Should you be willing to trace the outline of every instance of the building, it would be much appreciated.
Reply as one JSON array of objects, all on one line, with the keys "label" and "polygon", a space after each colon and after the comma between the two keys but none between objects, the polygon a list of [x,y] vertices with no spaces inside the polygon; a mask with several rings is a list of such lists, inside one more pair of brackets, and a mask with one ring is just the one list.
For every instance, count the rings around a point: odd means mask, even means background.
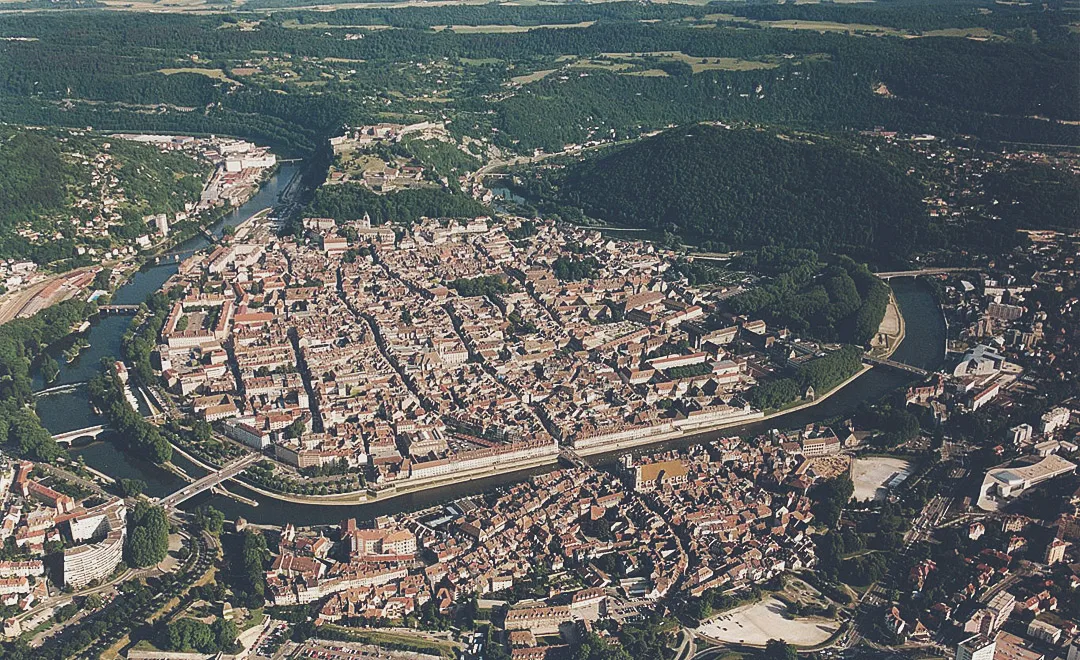
[{"label": "building", "polygon": [[993,469],[988,472],[981,487],[978,506],[986,510],[996,509],[995,500],[1010,498],[1053,478],[1074,472],[1077,466],[1069,461],[1055,454],[1051,454],[1032,464],[1016,467],[1009,467]]},{"label": "building", "polygon": [[1033,433],[1033,429],[1030,425],[1025,423],[1011,428],[1010,431],[1012,443],[1018,446],[1025,444],[1031,440]]},{"label": "building", "polygon": [[688,475],[686,465],[680,460],[671,460],[644,464],[632,468],[634,490],[638,492],[648,492],[671,485],[686,483]]},{"label": "building", "polygon": [[1057,407],[1040,416],[1040,432],[1046,436],[1051,436],[1059,429],[1067,425],[1070,418],[1070,409],[1063,407]]},{"label": "building", "polygon": [[1048,546],[1045,553],[1044,560],[1047,565],[1052,565],[1063,561],[1065,550],[1068,544],[1060,538],[1054,538]]},{"label": "building", "polygon": [[996,647],[995,654],[995,660],[1046,660],[1046,655],[1030,648],[1030,642],[1026,639],[1013,634],[1002,631],[995,636]]},{"label": "building", "polygon": [[412,532],[405,530],[375,529],[358,529],[352,531],[350,535],[350,551],[353,556],[362,557],[377,557],[381,555],[385,555],[405,557],[415,555],[417,548],[416,537]]},{"label": "building", "polygon": [[95,580],[103,580],[110,576],[123,559],[123,548],[126,535],[126,509],[122,500],[118,499],[101,506],[105,514],[103,524],[108,529],[103,540],[97,542],[64,549],[62,561],[62,582],[64,586],[81,587]]},{"label": "building", "polygon": [[44,575],[45,571],[43,562],[40,560],[29,560],[25,561],[0,561],[0,577],[35,577]]},{"label": "building", "polygon": [[981,344],[967,351],[953,371],[953,376],[959,378],[974,376],[980,376],[997,374],[1002,370],[1005,364],[1005,358],[992,348]]},{"label": "building", "polygon": [[1010,616],[1016,604],[1016,599],[1010,592],[1002,591],[992,598],[985,607],[978,608],[966,621],[963,630],[968,633],[983,635],[989,637],[1004,625]]},{"label": "building", "polygon": [[809,432],[805,433],[801,441],[801,449],[803,456],[809,458],[828,455],[839,452],[841,448],[841,444],[839,439],[831,429],[827,427],[815,429]]},{"label": "building", "polygon": [[508,631],[527,630],[536,635],[548,635],[557,634],[561,624],[572,620],[570,608],[566,606],[553,606],[549,607],[531,607],[510,609],[506,614],[504,628]]},{"label": "building", "polygon": [[1034,618],[1029,624],[1027,628],[1027,632],[1028,636],[1051,645],[1056,645],[1060,640],[1062,636],[1062,630],[1050,624]]},{"label": "building", "polygon": [[958,645],[956,655],[956,660],[994,660],[996,648],[996,641],[981,635],[977,635],[964,640]]},{"label": "building", "polygon": [[987,603],[987,607],[993,615],[991,622],[991,630],[996,630],[1001,628],[1012,614],[1016,604],[1016,600],[1015,596],[1007,591],[1002,591],[997,594]]}]

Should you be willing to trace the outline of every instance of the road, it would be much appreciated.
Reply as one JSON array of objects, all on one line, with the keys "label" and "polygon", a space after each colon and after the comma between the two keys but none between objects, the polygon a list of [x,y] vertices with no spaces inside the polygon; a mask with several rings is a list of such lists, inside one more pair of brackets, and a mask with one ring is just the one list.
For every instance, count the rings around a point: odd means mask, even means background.
[{"label": "road", "polygon": [[963,272],[974,272],[981,269],[974,267],[967,268],[961,267],[943,267],[941,268],[926,268],[914,270],[883,272],[875,273],[876,276],[882,279],[888,279],[894,277],[913,277],[923,275],[936,275]]},{"label": "road", "polygon": [[35,467],[51,475],[64,480],[69,481],[89,490],[97,495],[105,497],[111,497],[111,495],[103,489],[101,485],[93,481],[86,479],[71,472],[46,463],[36,463]]},{"label": "road", "polygon": [[171,509],[190,498],[231,478],[262,458],[261,454],[250,453],[186,486],[180,490],[158,501],[157,504],[167,509]]},{"label": "road", "polygon": [[679,644],[676,650],[674,660],[689,660],[694,657],[695,641],[694,633],[690,628],[683,627],[679,633]]}]

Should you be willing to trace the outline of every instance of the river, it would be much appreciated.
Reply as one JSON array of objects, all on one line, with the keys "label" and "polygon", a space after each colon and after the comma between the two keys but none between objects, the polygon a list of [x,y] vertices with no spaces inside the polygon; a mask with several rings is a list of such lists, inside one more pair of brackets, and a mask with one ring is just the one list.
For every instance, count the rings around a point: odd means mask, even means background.
[{"label": "river", "polygon": [[[531,470],[504,474],[413,493],[374,503],[354,506],[309,505],[286,502],[255,493],[235,482],[227,482],[227,489],[259,502],[256,508],[227,497],[205,493],[185,502],[181,507],[189,510],[208,502],[231,519],[241,517],[259,524],[278,525],[290,522],[308,525],[335,524],[348,516],[363,520],[426,507],[515,482],[551,468],[541,467]],[[808,423],[851,414],[863,401],[874,401],[913,380],[909,373],[878,366],[815,406],[763,422],[757,422],[693,438],[694,442],[725,435],[758,433],[773,428],[797,428]],[[893,359],[933,371],[944,361],[945,329],[943,316],[925,285],[909,278],[891,280],[906,323],[906,337],[893,355]],[[170,472],[117,449],[115,444],[103,439],[71,450],[72,455],[83,458],[88,465],[115,478],[141,479],[147,483],[147,494],[158,498],[181,488],[186,482]],[[81,383],[96,373],[101,357],[119,355],[120,339],[130,323],[130,316],[105,316],[94,321],[88,335],[91,345],[73,364],[62,364],[60,376],[54,385]],[[90,408],[84,388],[78,385],[74,390],[38,397],[37,410],[45,426],[55,434],[105,422]],[[299,172],[298,164],[283,165],[252,200],[211,228],[218,237],[226,224],[236,224],[260,210],[273,205]],[[159,288],[177,269],[176,262],[146,267],[115,293],[114,301],[119,304],[137,304]],[[177,247],[175,251],[186,254],[209,244],[201,235]],[[200,475],[204,472],[174,452],[174,462],[191,475]],[[615,455],[600,455],[590,462],[610,463]],[[35,387],[44,387],[38,374]]]}]

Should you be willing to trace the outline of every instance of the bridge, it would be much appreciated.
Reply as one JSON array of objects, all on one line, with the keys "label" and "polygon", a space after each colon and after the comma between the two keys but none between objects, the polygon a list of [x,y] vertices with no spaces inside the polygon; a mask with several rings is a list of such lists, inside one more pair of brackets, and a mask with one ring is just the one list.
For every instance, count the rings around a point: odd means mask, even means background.
[{"label": "bridge", "polygon": [[107,304],[98,307],[98,312],[102,314],[128,314],[132,315],[136,314],[139,308],[139,305],[129,304]]},{"label": "bridge", "polygon": [[927,268],[915,270],[880,272],[875,274],[879,279],[887,280],[896,277],[915,277],[925,275],[938,275],[963,272],[976,272],[982,269],[975,267],[944,267],[942,268]]},{"label": "bridge", "polygon": [[87,437],[96,438],[103,432],[110,430],[109,426],[103,424],[94,426],[83,428],[54,435],[53,440],[59,444],[69,444],[79,437]]},{"label": "bridge", "polygon": [[901,370],[924,377],[928,376],[930,372],[920,368],[900,362],[889,359],[876,358],[865,354],[864,361],[875,366],[885,366]]},{"label": "bridge", "polygon": [[235,476],[254,463],[262,458],[261,454],[249,453],[216,471],[209,474],[184,487],[180,490],[157,501],[158,505],[168,510],[201,493],[206,491]]},{"label": "bridge", "polygon": [[571,448],[565,447],[559,452],[559,458],[567,463],[572,467],[581,469],[589,467],[585,460]]}]

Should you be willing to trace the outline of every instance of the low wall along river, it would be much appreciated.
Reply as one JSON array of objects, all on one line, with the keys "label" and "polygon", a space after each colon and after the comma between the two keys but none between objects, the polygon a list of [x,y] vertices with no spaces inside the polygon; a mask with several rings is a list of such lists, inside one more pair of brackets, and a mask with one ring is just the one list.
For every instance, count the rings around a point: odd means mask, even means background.
[{"label": "low wall along river", "polygon": [[[522,480],[533,474],[550,471],[551,465],[439,487],[377,502],[353,506],[325,506],[287,502],[257,494],[232,480],[225,485],[232,492],[259,503],[257,508],[223,496],[205,493],[185,502],[181,507],[188,510],[209,502],[229,518],[243,517],[256,524],[275,525],[301,521],[306,525],[335,524],[344,518],[370,519],[382,515],[423,508]],[[639,453],[663,446],[684,445],[714,437],[762,432],[770,428],[796,428],[815,421],[852,413],[864,401],[874,401],[911,380],[911,374],[885,367],[875,367],[817,405],[762,422],[756,422],[690,438],[639,448]],[[944,359],[945,329],[942,314],[925,285],[907,278],[890,281],[906,321],[906,336],[891,359],[931,370],[938,368]],[[180,477],[149,462],[119,451],[112,442],[101,440],[70,450],[73,455],[83,458],[88,466],[116,478],[140,479],[148,483],[147,494],[156,497],[171,493],[187,484]],[[121,337],[132,320],[125,316],[103,316],[94,321],[87,337],[91,344],[73,364],[63,364],[56,385],[84,382],[98,371],[101,357],[119,355]],[[84,387],[38,398],[37,409],[45,426],[55,434],[103,423],[90,407]],[[225,225],[236,224],[258,211],[275,204],[301,170],[299,164],[284,164],[253,199],[210,229],[219,237]],[[115,293],[114,304],[138,304],[157,289],[177,270],[177,263],[167,263],[142,269]],[[206,472],[174,452],[174,464],[196,478]],[[208,245],[206,238],[199,236],[179,245],[174,252],[185,254]],[[606,464],[615,459],[613,454],[596,456],[591,461]],[[45,389],[39,374],[35,375],[35,389]]]}]

